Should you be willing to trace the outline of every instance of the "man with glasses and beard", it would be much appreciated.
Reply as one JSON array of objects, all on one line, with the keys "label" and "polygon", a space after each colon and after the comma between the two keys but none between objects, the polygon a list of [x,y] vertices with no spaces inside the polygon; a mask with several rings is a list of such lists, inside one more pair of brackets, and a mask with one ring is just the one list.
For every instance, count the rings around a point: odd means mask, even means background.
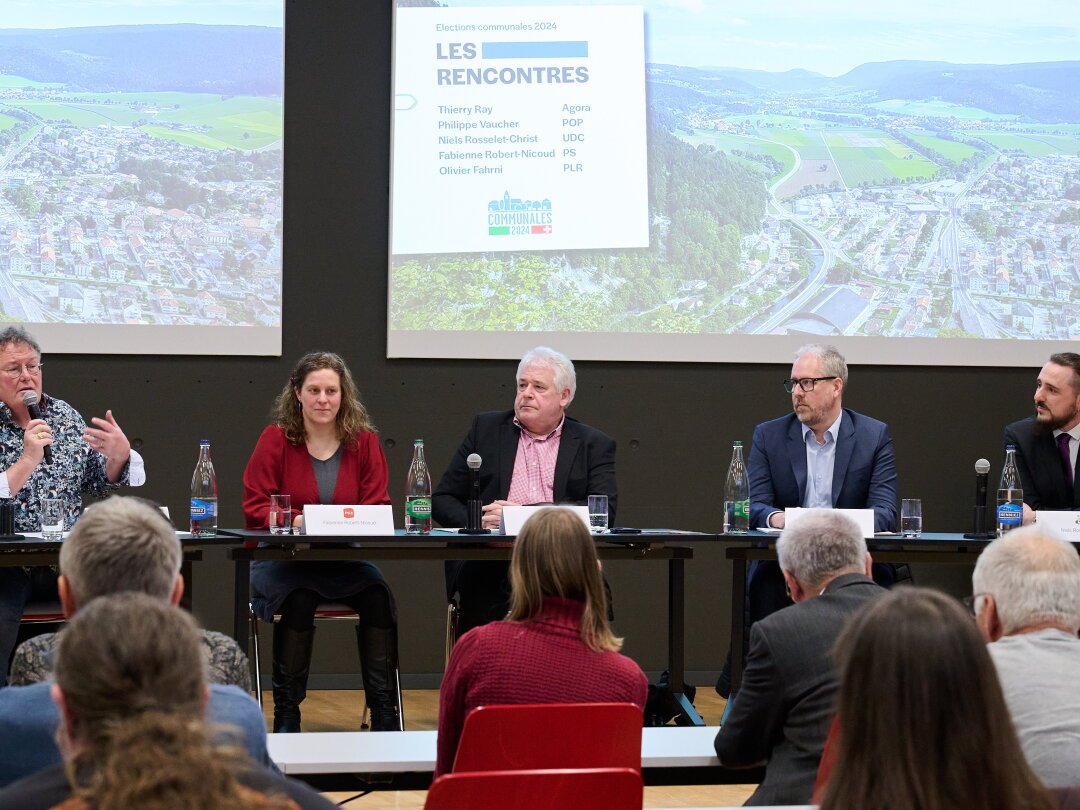
[{"label": "man with glasses and beard", "polygon": [[1004,445],[1016,447],[1016,459],[1024,495],[1024,524],[1034,522],[1036,510],[1080,510],[1080,489],[1077,485],[1076,474],[1077,451],[1080,441],[1080,354],[1068,352],[1052,355],[1039,373],[1034,394],[1035,415],[1008,425],[1004,433]]},{"label": "man with glasses and beard", "polygon": [[[77,411],[64,401],[43,393],[41,348],[32,336],[21,327],[13,326],[0,331],[0,498],[14,501],[16,533],[40,531],[42,498],[61,499],[64,504],[64,528],[70,529],[82,511],[82,495],[104,496],[122,485],[139,486],[146,480],[143,460],[133,448],[110,410],[87,425]],[[0,572],[0,687],[6,683],[8,660],[15,643],[23,610],[27,601],[57,601],[57,573],[50,567],[1,567]],[[31,416],[27,401],[37,402],[41,416]]]},{"label": "man with glasses and beard", "polygon": [[[800,347],[784,387],[790,394],[794,413],[760,424],[755,428],[748,463],[751,509],[750,528],[784,529],[784,511],[787,507],[874,509],[876,532],[896,531],[898,520],[897,476],[891,436],[886,424],[841,406],[848,376],[845,358],[832,346],[812,344]],[[754,561],[749,570],[747,588],[748,625],[792,603],[785,590],[784,580],[777,561]],[[873,565],[874,580],[887,588],[897,580],[896,569],[887,564]],[[726,664],[716,689],[724,697],[730,691],[729,668]]]}]

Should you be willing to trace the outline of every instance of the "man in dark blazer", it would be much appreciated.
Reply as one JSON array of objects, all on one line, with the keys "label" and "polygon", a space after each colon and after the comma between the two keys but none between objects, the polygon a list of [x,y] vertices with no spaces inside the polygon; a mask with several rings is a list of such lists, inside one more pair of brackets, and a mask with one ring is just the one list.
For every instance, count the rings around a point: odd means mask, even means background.
[{"label": "man in dark blazer", "polygon": [[1053,354],[1038,375],[1034,397],[1036,415],[1006,426],[1004,434],[1004,445],[1016,447],[1016,460],[1024,495],[1024,524],[1034,521],[1037,510],[1080,510],[1080,482],[1076,474],[1077,450],[1080,445],[1080,354],[1070,353]]},{"label": "man in dark blazer", "polygon": [[[517,391],[513,411],[479,413],[433,494],[433,517],[441,526],[465,526],[469,476],[466,458],[474,452],[482,457],[479,479],[484,527],[498,531],[503,506],[551,502],[585,505],[590,494],[607,494],[609,501],[609,522],[614,520],[617,496],[614,440],[601,431],[565,416],[576,389],[575,369],[568,356],[541,346],[524,355],[517,370]],[[457,593],[460,601],[459,633],[505,616],[510,588],[507,579],[508,563],[500,561],[448,561],[446,568],[448,598]]]},{"label": "man in dark blazer", "polygon": [[766,763],[765,777],[746,805],[809,805],[820,758],[835,710],[838,679],[830,651],[848,620],[886,592],[869,578],[871,559],[859,529],[851,518],[825,508],[808,514],[781,535],[776,545],[783,575],[795,603],[756,623],[751,630],[749,655],[741,689],[733,696],[730,711],[713,744],[724,767],[751,767]]}]

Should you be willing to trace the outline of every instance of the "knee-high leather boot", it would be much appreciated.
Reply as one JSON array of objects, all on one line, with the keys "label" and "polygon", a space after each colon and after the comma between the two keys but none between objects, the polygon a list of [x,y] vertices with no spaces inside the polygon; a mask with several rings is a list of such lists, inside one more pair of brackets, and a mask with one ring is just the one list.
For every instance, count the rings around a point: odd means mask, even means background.
[{"label": "knee-high leather boot", "polygon": [[273,647],[272,683],[274,706],[273,732],[299,733],[301,729],[300,704],[306,696],[306,692],[315,628],[300,632],[279,623],[274,625]]},{"label": "knee-high leather boot", "polygon": [[361,625],[356,628],[366,702],[371,712],[371,731],[395,731],[401,729],[397,687],[397,627],[380,628]]}]

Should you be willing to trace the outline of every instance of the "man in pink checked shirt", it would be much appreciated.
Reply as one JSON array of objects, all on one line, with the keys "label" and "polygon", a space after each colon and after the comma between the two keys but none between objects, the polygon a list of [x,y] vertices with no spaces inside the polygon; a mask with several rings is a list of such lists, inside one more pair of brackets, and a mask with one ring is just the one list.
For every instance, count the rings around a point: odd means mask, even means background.
[{"label": "man in pink checked shirt", "polygon": [[[513,411],[479,413],[433,494],[433,518],[444,527],[464,527],[469,476],[466,458],[476,452],[483,459],[479,475],[484,527],[498,530],[504,505],[547,503],[585,504],[590,494],[607,494],[609,499],[609,522],[614,522],[617,494],[614,463],[615,443],[611,437],[565,415],[577,387],[574,366],[567,356],[544,346],[528,351],[519,363],[516,377],[517,389]],[[448,599],[458,594],[461,608],[459,633],[505,616],[509,594],[506,561],[447,561],[446,572]]]}]

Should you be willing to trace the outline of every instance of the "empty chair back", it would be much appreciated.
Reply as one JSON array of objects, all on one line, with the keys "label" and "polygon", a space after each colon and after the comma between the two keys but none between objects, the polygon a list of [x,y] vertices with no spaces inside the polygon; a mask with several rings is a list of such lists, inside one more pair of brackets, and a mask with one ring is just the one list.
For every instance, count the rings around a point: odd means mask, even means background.
[{"label": "empty chair back", "polygon": [[453,768],[454,773],[475,771],[586,768],[630,768],[640,773],[643,716],[640,708],[630,703],[573,703],[569,704],[532,704],[485,706],[475,709],[466,717]]},{"label": "empty chair back", "polygon": [[605,768],[601,769],[472,772],[447,774],[436,780],[427,794],[424,810],[476,810],[480,808],[510,808],[520,810],[641,810],[643,803],[643,787],[640,773],[627,768]]}]

